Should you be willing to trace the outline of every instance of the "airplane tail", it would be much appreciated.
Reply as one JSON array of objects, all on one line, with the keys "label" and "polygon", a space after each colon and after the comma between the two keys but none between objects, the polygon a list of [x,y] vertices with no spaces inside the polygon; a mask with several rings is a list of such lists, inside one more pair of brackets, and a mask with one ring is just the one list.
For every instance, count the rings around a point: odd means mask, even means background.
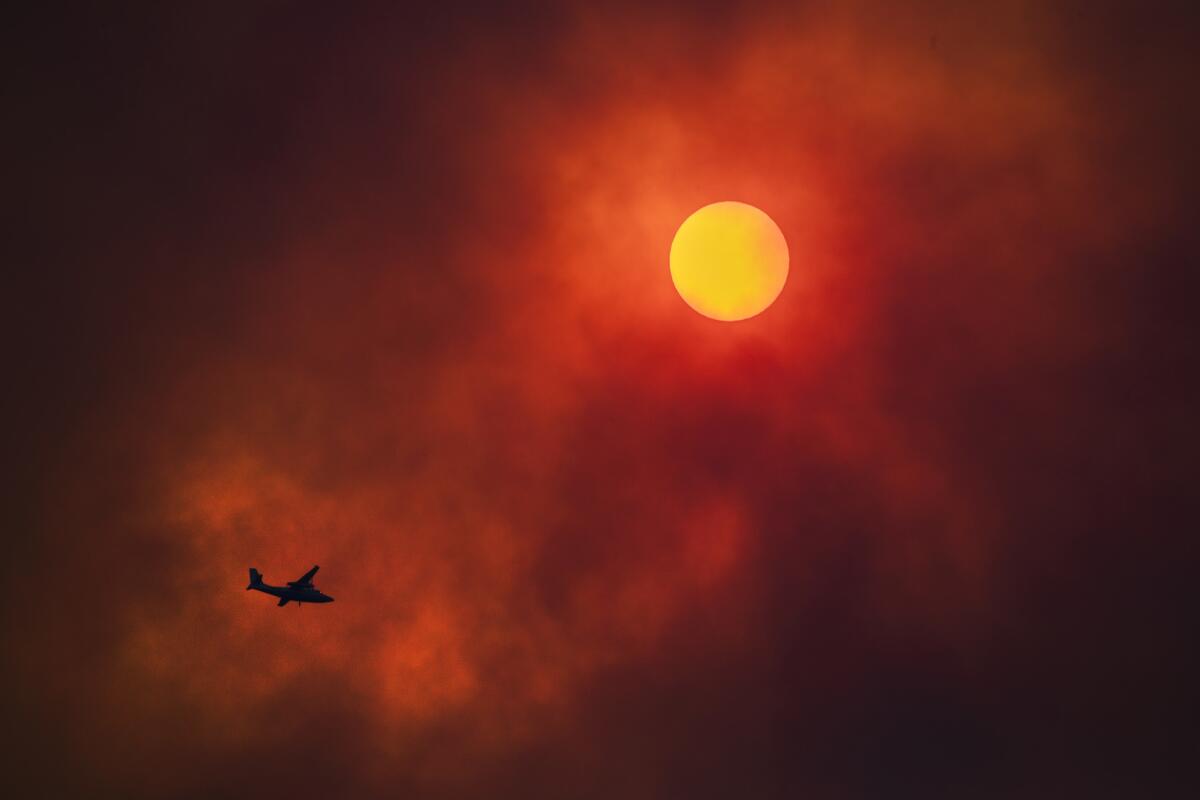
[{"label": "airplane tail", "polygon": [[249,591],[257,586],[262,584],[262,575],[254,568],[250,568],[249,570],[250,584],[246,587]]}]

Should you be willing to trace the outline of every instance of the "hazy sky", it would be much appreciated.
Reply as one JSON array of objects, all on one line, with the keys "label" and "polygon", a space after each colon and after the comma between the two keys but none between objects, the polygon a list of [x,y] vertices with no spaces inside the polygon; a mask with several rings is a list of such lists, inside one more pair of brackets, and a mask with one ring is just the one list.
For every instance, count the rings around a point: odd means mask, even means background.
[{"label": "hazy sky", "polygon": [[[9,110],[16,243],[5,299],[9,490],[3,609],[8,781],[22,796],[691,799],[1186,797],[1195,778],[1195,626],[1183,611],[1195,589],[1197,190],[1196,28],[1180,9],[1083,3],[559,3],[402,6],[263,3],[110,9],[18,22],[10,72],[23,84]],[[672,233],[696,207],[728,198],[758,205],[778,223],[791,248],[792,273],[778,303],[751,321],[721,324],[697,315],[675,294],[666,265]],[[245,588],[250,565],[278,585],[313,566],[333,605],[282,608]]]}]

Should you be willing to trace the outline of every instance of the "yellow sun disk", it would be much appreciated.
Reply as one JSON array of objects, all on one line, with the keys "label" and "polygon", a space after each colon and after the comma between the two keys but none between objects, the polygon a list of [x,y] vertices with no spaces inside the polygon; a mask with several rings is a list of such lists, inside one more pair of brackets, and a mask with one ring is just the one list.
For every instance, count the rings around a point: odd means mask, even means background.
[{"label": "yellow sun disk", "polygon": [[679,228],[672,243],[669,260],[672,279],[681,297],[697,312],[716,320],[735,321],[755,316],[771,305],[781,292],[788,275],[789,254],[786,242],[781,231],[768,215],[753,206],[738,202],[726,201],[705,206],[689,216]]}]

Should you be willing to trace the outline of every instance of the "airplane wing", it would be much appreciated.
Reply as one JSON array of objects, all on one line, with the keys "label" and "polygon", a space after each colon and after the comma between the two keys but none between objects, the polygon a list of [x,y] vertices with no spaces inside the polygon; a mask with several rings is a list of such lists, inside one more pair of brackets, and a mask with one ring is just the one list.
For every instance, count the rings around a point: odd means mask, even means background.
[{"label": "airplane wing", "polygon": [[289,598],[284,597],[280,599],[277,605],[281,607],[285,605],[289,602]]},{"label": "airplane wing", "polygon": [[319,566],[315,566],[291,585],[302,585],[311,584],[312,579],[315,574],[319,570]]}]

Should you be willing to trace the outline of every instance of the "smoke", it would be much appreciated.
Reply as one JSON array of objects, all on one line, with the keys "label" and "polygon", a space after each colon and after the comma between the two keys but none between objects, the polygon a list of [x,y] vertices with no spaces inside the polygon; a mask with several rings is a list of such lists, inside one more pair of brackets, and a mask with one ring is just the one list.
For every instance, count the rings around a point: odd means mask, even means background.
[{"label": "smoke", "polygon": [[[1192,375],[1185,326],[1194,240],[1183,213],[1194,189],[1180,177],[1196,115],[1178,110],[1183,41],[1148,23],[1125,42],[1126,16],[1010,4],[895,8],[861,4],[668,9],[531,6],[515,12],[372,7],[307,14],[267,4],[237,12],[166,10],[119,21],[80,20],[81,68],[51,73],[25,100],[62,92],[57,119],[75,132],[30,149],[32,242],[53,270],[26,277],[18,380],[14,519],[27,531],[7,582],[6,649],[23,782],[57,791],[180,798],[294,792],[370,797],[834,797],[1087,792],[1092,796],[1181,779],[1175,697],[1192,663],[1178,607],[1183,598]],[[778,303],[755,320],[724,326],[693,314],[674,293],[665,265],[671,234],[693,209],[723,198],[755,203],[778,221],[791,247],[792,275]],[[332,606],[283,608],[243,590],[250,565],[278,584],[315,565]]]}]

